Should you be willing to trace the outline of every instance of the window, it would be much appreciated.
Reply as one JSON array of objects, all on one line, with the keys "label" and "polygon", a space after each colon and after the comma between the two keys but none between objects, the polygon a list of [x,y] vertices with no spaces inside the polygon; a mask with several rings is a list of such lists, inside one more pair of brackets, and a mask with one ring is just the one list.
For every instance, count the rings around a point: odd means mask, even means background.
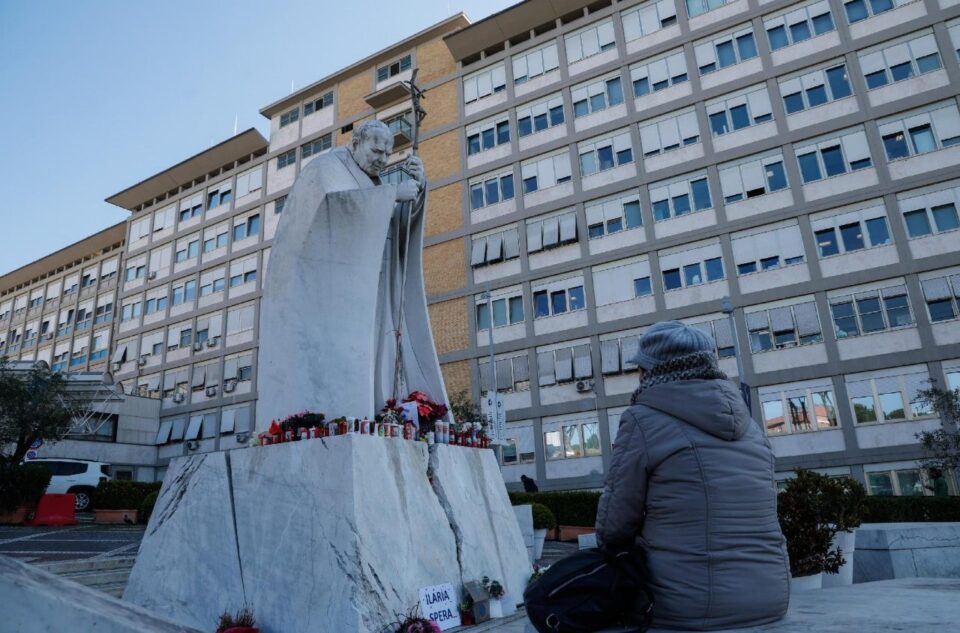
[{"label": "window", "polygon": [[906,286],[901,284],[880,289],[863,291],[850,295],[829,296],[830,306],[837,339],[843,339],[913,325],[914,321],[910,309]]},{"label": "window", "polygon": [[200,239],[198,234],[194,234],[178,241],[176,245],[175,258],[175,262],[180,263],[197,257],[199,253],[200,243]]},{"label": "window", "polygon": [[277,170],[296,164],[296,156],[297,154],[296,149],[291,149],[277,156]]},{"label": "window", "polygon": [[496,381],[496,391],[503,393],[526,391],[530,390],[529,364],[527,354],[506,358],[495,359],[495,376],[491,374],[489,360],[479,360],[480,380],[480,388],[482,393],[489,392],[491,385]]},{"label": "window", "polygon": [[211,295],[215,293],[223,291],[225,286],[225,271],[222,267],[218,269],[201,274],[200,281],[200,296],[202,297]]},{"label": "window", "polygon": [[154,233],[162,231],[168,228],[172,228],[174,223],[175,209],[175,205],[171,205],[155,212],[153,218],[153,231]]},{"label": "window", "polygon": [[677,24],[675,0],[660,0],[654,2],[650,2],[635,8],[622,12],[621,17],[625,39],[628,43],[667,27]]},{"label": "window", "polygon": [[804,263],[805,258],[803,245],[799,227],[796,222],[782,224],[778,227],[763,227],[738,233],[732,235],[732,247],[737,269],[738,276]]},{"label": "window", "polygon": [[924,366],[913,366],[846,376],[847,391],[857,424],[893,422],[930,417],[935,414],[922,403],[918,401],[918,392],[929,385],[929,374]]},{"label": "window", "polygon": [[142,307],[142,303],[138,300],[133,302],[122,305],[121,321],[128,321],[137,318],[141,315]]},{"label": "window", "polygon": [[642,227],[642,217],[639,196],[634,193],[626,195],[621,195],[587,203],[585,209],[589,239],[599,238],[626,230]]},{"label": "window", "polygon": [[711,243],[677,252],[664,251],[660,253],[660,261],[665,291],[669,291],[723,280],[725,276],[721,256],[719,243]]},{"label": "window", "polygon": [[630,73],[634,96],[639,98],[652,92],[657,92],[684,82],[688,80],[686,61],[683,51],[682,50],[668,54],[661,58],[646,62],[641,62],[630,67]]},{"label": "window", "polygon": [[830,11],[829,3],[825,0],[817,2],[791,11],[783,15],[764,21],[764,29],[766,30],[771,50],[775,51],[783,48],[835,30],[835,26]]},{"label": "window", "polygon": [[250,237],[258,235],[260,230],[260,214],[258,213],[247,217],[234,220],[233,235],[233,241],[237,242]]},{"label": "window", "polygon": [[780,91],[783,96],[784,106],[788,115],[853,95],[845,65],[839,65],[811,72],[780,83]]},{"label": "window", "polygon": [[685,0],[686,4],[687,12],[688,17],[695,17],[716,9],[728,4],[728,0]]},{"label": "window", "polygon": [[821,328],[815,302],[810,301],[801,303],[746,313],[746,319],[750,342],[751,352],[755,354],[768,351],[822,342]]},{"label": "window", "polygon": [[960,297],[960,273],[922,280],[921,284],[930,319],[934,323],[956,319],[960,312],[958,301]]},{"label": "window", "polygon": [[149,216],[131,223],[130,228],[130,242],[135,242],[141,239],[148,237],[150,233],[150,225],[151,219]]},{"label": "window", "polygon": [[505,201],[514,199],[514,190],[513,175],[510,171],[495,175],[484,176],[470,183],[470,195],[471,209],[475,210]]},{"label": "window", "polygon": [[571,177],[569,154],[564,150],[554,155],[530,160],[521,164],[521,171],[524,195],[570,181]]},{"label": "window", "polygon": [[287,197],[288,196],[284,195],[274,200],[274,214],[281,214],[283,211]]},{"label": "window", "polygon": [[538,382],[541,387],[571,382],[576,380],[593,378],[593,373],[590,344],[580,344],[547,351],[538,351],[537,359],[538,369]]},{"label": "window", "polygon": [[377,83],[382,82],[403,72],[411,68],[411,55],[408,54],[386,65],[377,68]]},{"label": "window", "polygon": [[691,109],[675,115],[671,115],[648,123],[640,124],[640,138],[644,157],[646,158],[671,151],[700,142],[700,135],[697,117],[695,110]]},{"label": "window", "polygon": [[886,245],[892,244],[885,213],[885,207],[881,204],[864,209],[822,217],[818,214],[813,217],[811,223],[820,258]]},{"label": "window", "polygon": [[210,210],[220,206],[228,204],[232,198],[231,186],[229,181],[221,183],[207,192],[207,210]]},{"label": "window", "polygon": [[848,21],[851,24],[890,10],[914,0],[849,0],[844,6]]},{"label": "window", "polygon": [[585,301],[582,280],[576,279],[552,283],[547,286],[533,291],[534,318],[543,318],[585,309]]},{"label": "window", "polygon": [[102,299],[98,299],[98,303],[95,311],[94,324],[97,324],[112,321],[113,303],[108,298],[106,303],[102,303]]},{"label": "window", "polygon": [[301,158],[302,159],[321,153],[331,148],[332,146],[332,133],[327,133],[316,139],[300,146]]},{"label": "window", "polygon": [[586,84],[582,84],[571,89],[571,95],[573,103],[574,117],[579,118],[623,103],[623,90],[619,75],[611,75],[606,78]]},{"label": "window", "polygon": [[204,230],[204,238],[202,246],[202,251],[206,254],[227,246],[229,232],[227,223],[225,223],[214,227]]},{"label": "window", "polygon": [[637,371],[638,367],[634,360],[639,348],[639,334],[628,334],[600,340],[601,352],[601,370],[604,375],[610,375]]},{"label": "window", "polygon": [[242,259],[232,261],[230,265],[229,280],[229,284],[231,288],[239,286],[246,283],[255,282],[257,278],[257,254]]},{"label": "window", "polygon": [[517,120],[518,134],[521,138],[550,128],[565,122],[562,96],[556,95],[535,104],[517,109]]},{"label": "window", "polygon": [[471,259],[471,266],[477,267],[519,258],[518,228],[514,227],[506,230],[479,236],[474,236],[472,240]]},{"label": "window", "polygon": [[491,321],[490,309],[492,306],[493,326],[496,328],[523,322],[524,318],[523,304],[521,295],[494,298],[489,302],[485,299],[478,297],[476,305],[477,331],[489,329]]},{"label": "window", "polygon": [[951,103],[943,108],[941,103],[921,110],[915,110],[899,115],[896,119],[890,118],[877,121],[887,157],[891,161],[943,149],[960,143],[960,112],[955,104]]},{"label": "window", "polygon": [[860,64],[868,89],[873,89],[929,72],[941,69],[942,66],[934,35],[929,32],[919,37],[909,36],[911,39],[900,40],[897,44],[884,44],[882,48],[874,49],[859,54]]},{"label": "window", "polygon": [[380,175],[381,183],[386,184],[399,184],[399,183],[410,179],[410,176],[402,169],[400,165],[394,165],[383,170]]},{"label": "window", "polygon": [[578,150],[581,175],[585,177],[620,166],[633,163],[633,156],[630,136],[629,132],[623,132],[618,134],[599,139],[594,139],[578,143]]},{"label": "window", "polygon": [[179,305],[189,301],[193,301],[196,297],[197,284],[196,280],[189,280],[182,283],[177,283],[175,282],[172,288],[172,305]]},{"label": "window", "polygon": [[239,198],[246,196],[262,189],[263,183],[263,170],[261,166],[255,168],[238,175],[236,181],[236,196]]},{"label": "window", "polygon": [[707,102],[706,106],[712,134],[718,136],[754,125],[772,120],[772,110],[766,86],[758,89],[749,89],[749,91]]},{"label": "window", "polygon": [[184,222],[193,218],[199,217],[203,211],[203,194],[197,194],[191,197],[181,200],[180,205],[179,218],[179,222]]},{"label": "window", "polygon": [[547,45],[512,57],[513,76],[515,84],[522,84],[532,79],[559,69],[558,53],[556,43],[551,43]]},{"label": "window", "polygon": [[788,187],[782,154],[778,151],[763,158],[750,160],[729,166],[721,165],[719,171],[721,187],[725,203],[729,204],[781,190]]},{"label": "window", "polygon": [[797,158],[803,182],[808,183],[868,167],[872,164],[865,135],[862,130],[855,130],[809,145],[796,148]]},{"label": "window", "polygon": [[902,213],[908,236],[911,239],[958,229],[960,225],[957,208],[957,193],[960,192],[960,187],[954,187],[931,192],[925,195],[915,195],[905,194],[898,196],[900,209]]},{"label": "window", "polygon": [[145,260],[140,259],[127,266],[125,273],[125,282],[129,282],[144,278],[146,269]]},{"label": "window", "polygon": [[615,48],[616,45],[612,18],[590,26],[565,36],[565,44],[567,63],[572,64],[583,59]]},{"label": "window", "polygon": [[305,117],[323,109],[332,106],[333,102],[333,91],[329,91],[317,99],[304,104],[303,112]]},{"label": "window", "polygon": [[467,76],[463,79],[464,101],[468,104],[506,90],[505,67],[501,64],[491,68],[485,69]]},{"label": "window", "polygon": [[601,452],[598,425],[595,421],[564,425],[558,431],[548,431],[544,433],[544,442],[547,460],[567,459],[585,457],[599,456]]},{"label": "window", "polygon": [[574,243],[579,239],[577,235],[576,214],[573,210],[545,217],[537,218],[527,221],[526,226],[527,244],[528,252],[532,253]]},{"label": "window", "polygon": [[281,128],[285,127],[297,121],[299,118],[300,111],[299,106],[289,111],[282,114],[281,113],[279,127]]},{"label": "window", "polygon": [[510,135],[509,120],[507,116],[502,116],[478,124],[473,127],[467,129],[467,141],[468,155],[474,155],[494,148],[502,144],[510,145]]},{"label": "window", "polygon": [[156,312],[162,312],[167,308],[168,298],[165,289],[162,293],[150,297],[149,295],[145,303],[145,310],[146,314],[152,314]]},{"label": "window", "polygon": [[838,427],[838,420],[834,394],[831,382],[827,380],[773,386],[761,388],[760,397],[765,427],[768,435],[777,435],[834,429]]},{"label": "window", "polygon": [[656,183],[650,186],[650,195],[654,221],[661,221],[713,207],[707,177],[703,175],[666,184]]},{"label": "window", "polygon": [[723,35],[713,40],[696,44],[694,48],[700,74],[705,75],[727,67],[741,63],[758,55],[756,44],[752,28],[747,28]]}]

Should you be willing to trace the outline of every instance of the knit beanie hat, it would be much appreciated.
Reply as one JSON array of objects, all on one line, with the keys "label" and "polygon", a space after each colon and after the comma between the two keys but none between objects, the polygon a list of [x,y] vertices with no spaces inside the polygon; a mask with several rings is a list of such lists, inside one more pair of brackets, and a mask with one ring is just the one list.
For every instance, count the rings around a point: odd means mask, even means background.
[{"label": "knit beanie hat", "polygon": [[663,321],[655,324],[640,337],[639,344],[639,349],[634,361],[638,366],[648,371],[656,365],[674,358],[700,352],[712,353],[716,347],[712,337],[698,329],[686,325],[678,321]]}]

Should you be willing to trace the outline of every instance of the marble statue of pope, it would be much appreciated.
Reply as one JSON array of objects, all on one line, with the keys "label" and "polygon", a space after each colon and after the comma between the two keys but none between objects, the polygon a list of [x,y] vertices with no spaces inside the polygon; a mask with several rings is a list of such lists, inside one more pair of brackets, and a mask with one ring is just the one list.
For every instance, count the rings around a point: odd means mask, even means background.
[{"label": "marble statue of pope", "polygon": [[[418,390],[446,404],[445,390],[430,328],[422,274],[422,251],[426,180],[421,160],[411,154],[403,166],[411,178],[396,185],[382,183],[379,176],[392,151],[393,134],[382,121],[370,120],[355,129],[350,146],[335,149],[312,160],[299,174],[286,200],[274,240],[262,294],[259,327],[256,428],[264,431],[271,422],[305,410],[325,413],[328,418],[342,416],[374,416],[390,398]],[[401,327],[399,385],[397,379],[397,327]]]}]

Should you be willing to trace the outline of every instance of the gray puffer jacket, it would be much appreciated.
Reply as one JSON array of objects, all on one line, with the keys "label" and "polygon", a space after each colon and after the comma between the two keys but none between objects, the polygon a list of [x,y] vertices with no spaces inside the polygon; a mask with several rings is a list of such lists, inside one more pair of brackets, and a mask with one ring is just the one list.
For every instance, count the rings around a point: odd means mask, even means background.
[{"label": "gray puffer jacket", "polygon": [[601,545],[616,546],[636,542],[646,554],[650,588],[654,597],[653,626],[703,630],[757,625],[779,619],[786,613],[789,597],[789,568],[784,539],[777,520],[773,454],[765,435],[749,415],[736,387],[729,381],[695,379],[655,385],[642,391],[634,404],[622,415],[597,516],[597,537]]}]

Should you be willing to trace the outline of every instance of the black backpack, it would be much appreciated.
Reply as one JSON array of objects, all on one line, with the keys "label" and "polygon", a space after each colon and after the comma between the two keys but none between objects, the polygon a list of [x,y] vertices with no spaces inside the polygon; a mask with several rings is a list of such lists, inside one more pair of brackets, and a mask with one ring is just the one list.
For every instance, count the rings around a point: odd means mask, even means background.
[{"label": "black backpack", "polygon": [[650,623],[653,600],[645,584],[646,571],[642,552],[638,549],[615,552],[607,552],[594,548],[580,551],[553,564],[540,578],[529,584],[524,593],[524,600],[527,616],[539,633],[587,633],[611,627],[632,625],[639,631],[646,631]]}]

